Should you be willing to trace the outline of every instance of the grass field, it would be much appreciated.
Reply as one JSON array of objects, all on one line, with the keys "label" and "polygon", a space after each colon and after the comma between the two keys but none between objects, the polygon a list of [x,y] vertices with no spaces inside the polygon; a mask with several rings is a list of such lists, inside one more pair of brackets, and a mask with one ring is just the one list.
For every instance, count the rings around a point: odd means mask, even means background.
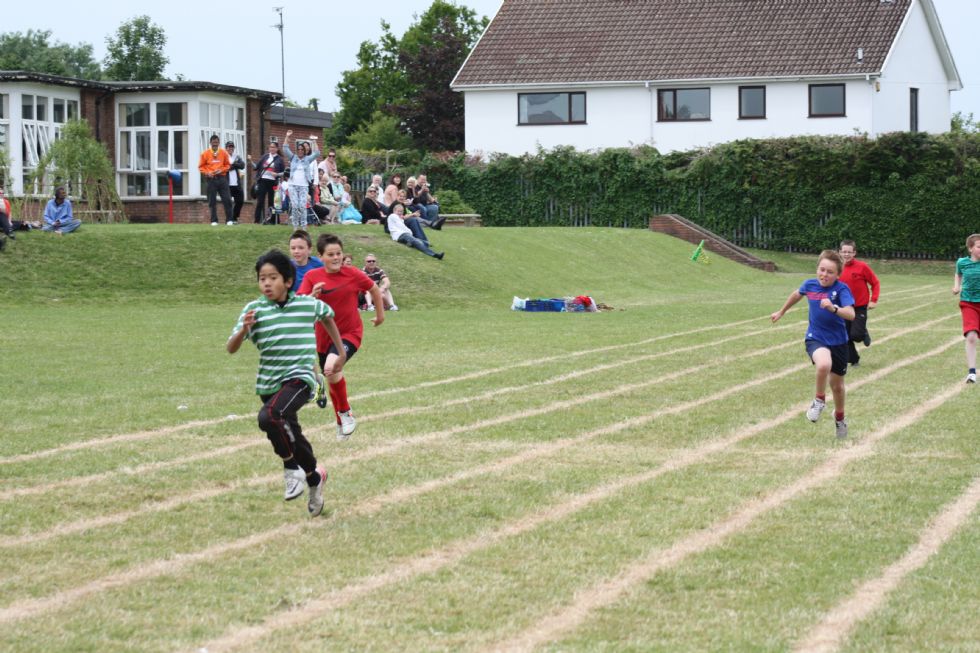
[{"label": "grass field", "polygon": [[[399,310],[378,329],[367,326],[365,344],[345,371],[359,427],[349,442],[337,443],[326,411],[305,407],[300,418],[329,474],[324,515],[310,520],[303,501],[282,502],[282,468],[255,422],[254,347],[229,358],[223,347],[242,305],[256,296],[253,260],[273,243],[285,248],[286,229],[88,225],[70,238],[25,233],[0,256],[4,276],[0,469],[0,651],[706,651],[980,651],[980,473],[976,388],[967,384],[950,264],[884,273],[882,301],[869,320],[874,342],[847,377],[850,439],[835,440],[832,415],[813,426],[802,415],[812,395],[813,371],[803,352],[804,305],[772,327],[767,318],[809,272],[764,274],[713,256],[709,266],[689,262],[691,246],[657,233],[600,229],[448,229],[432,238],[447,260],[436,262],[363,227],[339,228],[356,260],[373,251],[391,276]],[[511,313],[511,297],[583,294],[616,307],[600,315]]]}]

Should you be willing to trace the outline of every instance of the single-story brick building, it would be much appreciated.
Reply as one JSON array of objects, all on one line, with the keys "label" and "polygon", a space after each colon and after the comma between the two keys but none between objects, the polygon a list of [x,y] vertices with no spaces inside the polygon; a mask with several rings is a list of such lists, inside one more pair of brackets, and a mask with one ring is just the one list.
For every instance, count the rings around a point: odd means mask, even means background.
[{"label": "single-story brick building", "polygon": [[168,170],[181,170],[182,180],[174,185],[174,220],[180,222],[206,222],[205,184],[197,170],[197,161],[213,133],[219,135],[221,142],[234,141],[238,154],[258,158],[266,150],[265,143],[272,139],[281,140],[289,128],[299,140],[320,134],[332,122],[330,113],[285,108],[285,123],[280,93],[206,82],[184,81],[135,82],[102,82],[20,71],[0,71],[0,149],[6,150],[8,178],[4,180],[8,196],[46,195],[51,189],[37,188],[32,179],[37,164],[68,120],[79,118],[88,121],[97,140],[105,144],[115,167],[116,187],[129,218],[164,221],[168,215]]}]

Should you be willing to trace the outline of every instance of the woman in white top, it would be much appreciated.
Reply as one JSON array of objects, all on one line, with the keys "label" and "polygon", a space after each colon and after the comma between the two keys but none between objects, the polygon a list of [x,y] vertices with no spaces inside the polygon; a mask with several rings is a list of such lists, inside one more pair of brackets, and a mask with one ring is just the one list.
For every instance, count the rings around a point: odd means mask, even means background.
[{"label": "woman in white top", "polygon": [[297,147],[297,152],[293,153],[288,144],[289,139],[293,132],[288,130],[282,148],[284,156],[290,161],[290,175],[287,189],[290,205],[290,223],[295,228],[305,228],[307,223],[307,206],[309,198],[309,186],[316,179],[312,171],[316,167],[311,165],[319,155],[319,150],[310,151],[308,143],[300,143]]}]

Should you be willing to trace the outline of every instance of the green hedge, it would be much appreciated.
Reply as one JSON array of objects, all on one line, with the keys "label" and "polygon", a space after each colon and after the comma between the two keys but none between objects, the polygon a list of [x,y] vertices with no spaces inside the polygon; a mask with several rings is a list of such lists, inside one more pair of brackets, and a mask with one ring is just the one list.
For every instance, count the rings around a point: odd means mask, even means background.
[{"label": "green hedge", "polygon": [[678,213],[742,245],[812,252],[835,245],[843,238],[855,238],[862,253],[881,256],[954,257],[963,254],[965,236],[980,231],[980,134],[959,132],[940,135],[896,133],[873,139],[865,137],[810,137],[736,141],[708,149],[662,155],[650,147],[582,153],[567,147],[520,157],[499,156],[483,162],[460,155],[425,156],[419,163],[437,188],[453,188],[482,215],[487,226],[562,226],[601,225],[643,228],[654,213]]}]

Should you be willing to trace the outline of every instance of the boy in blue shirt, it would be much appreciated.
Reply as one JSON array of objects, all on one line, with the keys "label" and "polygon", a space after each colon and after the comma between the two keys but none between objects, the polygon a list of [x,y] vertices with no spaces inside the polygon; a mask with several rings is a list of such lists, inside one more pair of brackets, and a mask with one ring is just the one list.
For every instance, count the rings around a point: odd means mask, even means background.
[{"label": "boy in blue shirt", "polygon": [[323,263],[319,258],[311,256],[312,240],[308,232],[302,229],[297,229],[291,235],[289,241],[289,248],[295,274],[294,282],[290,290],[296,292],[307,272],[311,270],[324,267]]},{"label": "boy in blue shirt", "polygon": [[966,353],[968,372],[966,379],[966,383],[976,383],[976,361],[978,337],[980,337],[980,234],[972,234],[967,239],[966,243],[969,256],[958,259],[955,272],[952,292],[960,296],[960,307],[962,319],[962,327],[966,345]]},{"label": "boy in blue shirt", "polygon": [[844,413],[845,405],[844,376],[847,370],[849,333],[847,323],[855,318],[854,299],[848,287],[838,279],[844,265],[841,257],[834,250],[824,250],[819,257],[816,278],[804,281],[800,288],[792,292],[780,310],[771,314],[771,319],[774,324],[794,305],[803,297],[807,297],[809,305],[809,322],[805,340],[806,351],[816,368],[816,395],[805,415],[812,422],[816,422],[826,406],[826,397],[825,393],[828,375],[835,405],[835,418],[836,434],[838,438],[847,438],[848,428]]}]

